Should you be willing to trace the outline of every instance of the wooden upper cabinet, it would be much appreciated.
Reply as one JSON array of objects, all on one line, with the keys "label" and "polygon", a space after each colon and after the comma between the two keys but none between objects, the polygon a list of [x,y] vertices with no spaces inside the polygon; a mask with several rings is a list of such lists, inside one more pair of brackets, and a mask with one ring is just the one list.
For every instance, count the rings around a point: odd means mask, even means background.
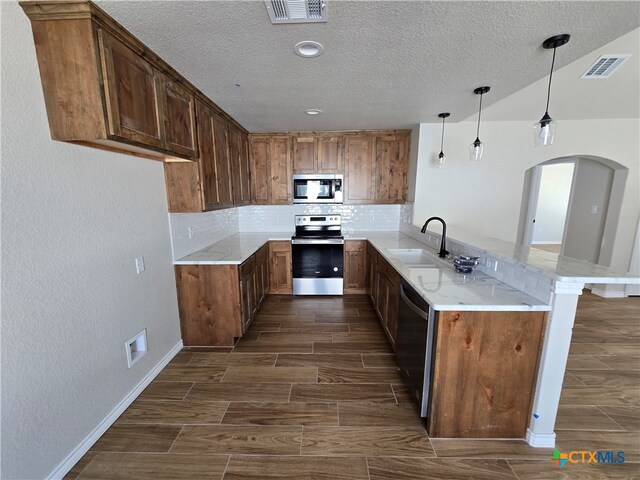
[{"label": "wooden upper cabinet", "polygon": [[179,153],[187,157],[197,157],[196,123],[195,116],[195,100],[193,95],[175,82],[163,76],[160,86],[160,95],[162,102],[162,107],[164,124],[165,148],[168,150]]},{"label": "wooden upper cabinet", "polygon": [[291,136],[250,135],[250,146],[252,191],[252,204],[289,204],[291,200]]},{"label": "wooden upper cabinet", "polygon": [[339,174],[344,172],[343,156],[344,154],[344,137],[340,136],[323,136],[318,138],[317,173],[334,173]]},{"label": "wooden upper cabinet", "polygon": [[251,184],[249,158],[248,136],[234,126],[230,124],[229,133],[229,152],[231,163],[233,194],[233,201],[234,205],[248,205],[251,201]]},{"label": "wooden upper cabinet", "polygon": [[375,199],[374,184],[374,159],[375,137],[369,136],[348,136],[345,141],[346,170],[345,181],[345,193],[344,202],[351,204],[369,204],[374,203]]},{"label": "wooden upper cabinet", "polygon": [[161,80],[157,71],[148,62],[122,43],[114,38],[103,30],[99,30],[98,35],[103,68],[103,77],[109,124],[109,134],[147,146],[158,148],[164,148],[163,135],[163,122],[161,118],[161,109],[159,92]]},{"label": "wooden upper cabinet", "polygon": [[266,136],[250,136],[250,147],[252,186],[252,203],[261,204],[266,204],[270,203],[271,193],[271,169],[270,150],[271,146],[270,137]]},{"label": "wooden upper cabinet", "polygon": [[315,137],[309,136],[311,137],[295,137],[293,142],[294,146],[293,157],[293,173],[317,173],[317,165],[318,153],[317,149],[318,143],[318,139]]},{"label": "wooden upper cabinet", "polygon": [[211,205],[211,208],[221,208],[233,206],[233,196],[231,172],[231,163],[229,153],[228,139],[229,123],[224,117],[214,112],[211,116],[211,120],[213,128],[213,135],[215,158],[215,168],[218,194],[217,203]]},{"label": "wooden upper cabinet", "polygon": [[[225,114],[185,78],[90,0],[67,1],[33,1],[21,2],[22,8],[30,18],[52,139],[80,144],[164,161],[195,160],[199,155],[196,114],[196,100],[210,104],[211,108],[241,131],[242,127]],[[186,183],[185,172],[198,170],[183,168],[171,173],[173,184]],[[241,155],[247,151],[246,142],[238,148]],[[250,188],[246,184],[241,194],[248,197]]]},{"label": "wooden upper cabinet", "polygon": [[376,203],[404,203],[406,200],[409,140],[409,135],[384,135],[376,137],[376,177],[375,181],[376,185]]},{"label": "wooden upper cabinet", "polygon": [[228,122],[201,101],[196,101],[196,109],[198,120],[197,128],[199,153],[197,162],[170,162],[165,164],[165,177],[170,212],[179,213],[208,211],[233,206],[230,165],[227,142]]},{"label": "wooden upper cabinet", "polygon": [[293,149],[292,172],[296,174],[305,173],[313,174],[316,173],[334,173],[336,174],[344,172],[343,161],[344,137],[340,135],[325,135],[318,135],[308,136],[302,135],[293,137]]},{"label": "wooden upper cabinet", "polygon": [[292,195],[291,164],[290,160],[291,146],[291,137],[286,136],[282,137],[275,137],[271,138],[270,147],[270,158],[271,186],[270,199],[269,203],[274,204],[287,204],[291,203]]}]

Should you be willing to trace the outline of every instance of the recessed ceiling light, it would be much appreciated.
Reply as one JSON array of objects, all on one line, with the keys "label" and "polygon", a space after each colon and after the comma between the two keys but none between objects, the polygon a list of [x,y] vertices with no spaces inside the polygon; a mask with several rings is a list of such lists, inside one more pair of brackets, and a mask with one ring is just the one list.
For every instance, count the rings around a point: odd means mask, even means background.
[{"label": "recessed ceiling light", "polygon": [[305,111],[306,114],[311,115],[317,115],[321,113],[321,110],[317,109],[309,109]]},{"label": "recessed ceiling light", "polygon": [[302,57],[308,57],[306,58],[316,57],[323,53],[324,47],[320,43],[313,41],[303,41],[298,43],[294,46],[294,50],[296,54]]}]

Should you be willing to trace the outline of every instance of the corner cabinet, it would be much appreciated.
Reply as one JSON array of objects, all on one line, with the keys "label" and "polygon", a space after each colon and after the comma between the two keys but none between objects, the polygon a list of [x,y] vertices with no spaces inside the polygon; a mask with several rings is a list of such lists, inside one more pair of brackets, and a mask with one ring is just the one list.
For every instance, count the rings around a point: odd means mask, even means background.
[{"label": "corner cabinet", "polygon": [[350,136],[346,138],[345,147],[346,164],[345,169],[345,203],[358,204],[391,204],[406,203],[408,185],[407,180],[410,139],[410,132],[402,131],[392,132],[380,132],[369,135]]},{"label": "corner cabinet", "polygon": [[227,144],[228,132],[228,123],[225,118],[216,113],[206,104],[198,100],[197,105],[199,157],[196,162],[175,162],[165,163],[165,179],[170,212],[179,213],[208,211],[233,206],[233,201],[231,177],[231,167]]},{"label": "corner cabinet", "polygon": [[245,333],[256,313],[267,291],[269,264],[269,247],[266,243],[253,255],[240,265],[175,265],[181,331],[184,346],[234,346],[235,340]]}]

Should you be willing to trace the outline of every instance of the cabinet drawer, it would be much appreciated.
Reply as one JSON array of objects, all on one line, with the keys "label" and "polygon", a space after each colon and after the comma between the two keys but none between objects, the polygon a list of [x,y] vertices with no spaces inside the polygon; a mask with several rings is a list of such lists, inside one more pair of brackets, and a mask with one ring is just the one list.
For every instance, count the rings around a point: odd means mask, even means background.
[{"label": "cabinet drawer", "polygon": [[349,240],[345,241],[345,251],[350,252],[364,252],[365,250],[365,241],[357,240]]},{"label": "cabinet drawer", "polygon": [[241,276],[245,275],[255,269],[255,262],[256,264],[255,254],[248,259],[240,265],[239,269],[240,275]]}]

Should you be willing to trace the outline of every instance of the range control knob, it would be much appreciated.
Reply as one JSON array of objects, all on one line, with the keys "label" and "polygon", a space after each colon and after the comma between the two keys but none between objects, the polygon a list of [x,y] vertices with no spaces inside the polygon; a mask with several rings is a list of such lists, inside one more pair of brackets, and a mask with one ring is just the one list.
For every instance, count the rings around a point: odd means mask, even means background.
[{"label": "range control knob", "polygon": [[338,270],[338,267],[334,267],[333,270],[335,272],[339,271]]}]

